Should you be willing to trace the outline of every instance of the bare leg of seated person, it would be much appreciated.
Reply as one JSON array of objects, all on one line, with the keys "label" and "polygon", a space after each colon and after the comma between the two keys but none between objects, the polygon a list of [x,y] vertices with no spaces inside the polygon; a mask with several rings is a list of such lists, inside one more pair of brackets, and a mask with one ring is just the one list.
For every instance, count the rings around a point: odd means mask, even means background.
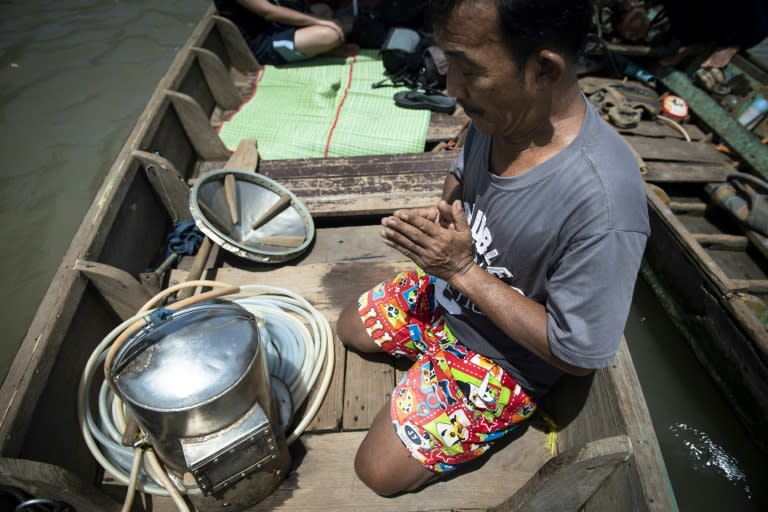
[{"label": "bare leg of seated person", "polygon": [[355,460],[355,471],[359,478],[371,489],[382,496],[389,496],[402,492],[413,491],[438,478],[438,474],[429,470],[411,456],[395,433],[390,416],[390,404],[386,403],[381,409],[374,420],[366,436],[358,449]]},{"label": "bare leg of seated person", "polygon": [[340,31],[336,31],[328,26],[318,25],[308,26],[296,30],[294,41],[296,51],[300,52],[308,57],[312,57],[329,52],[342,44],[343,39]]}]

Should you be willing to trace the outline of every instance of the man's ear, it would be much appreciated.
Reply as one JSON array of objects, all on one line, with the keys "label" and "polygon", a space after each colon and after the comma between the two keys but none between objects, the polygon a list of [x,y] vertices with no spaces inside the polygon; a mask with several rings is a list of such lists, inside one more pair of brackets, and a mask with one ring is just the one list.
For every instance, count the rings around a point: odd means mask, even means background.
[{"label": "man's ear", "polygon": [[534,56],[535,60],[536,78],[537,84],[544,86],[550,86],[559,81],[565,75],[567,65],[564,57],[560,54],[551,50],[545,49],[540,49]]}]

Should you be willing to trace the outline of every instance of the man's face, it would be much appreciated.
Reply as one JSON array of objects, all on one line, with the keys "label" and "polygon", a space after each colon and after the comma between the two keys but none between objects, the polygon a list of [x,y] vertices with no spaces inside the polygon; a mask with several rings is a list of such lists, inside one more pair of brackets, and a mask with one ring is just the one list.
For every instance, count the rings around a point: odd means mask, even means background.
[{"label": "man's face", "polygon": [[449,64],[447,79],[447,92],[459,102],[478,130],[487,134],[518,138],[524,137],[539,126],[547,109],[542,107],[545,103],[541,95],[537,95],[535,75],[527,65],[523,72],[504,46],[498,31],[495,3],[491,0],[468,1],[455,9],[439,35],[438,42],[445,53]]}]

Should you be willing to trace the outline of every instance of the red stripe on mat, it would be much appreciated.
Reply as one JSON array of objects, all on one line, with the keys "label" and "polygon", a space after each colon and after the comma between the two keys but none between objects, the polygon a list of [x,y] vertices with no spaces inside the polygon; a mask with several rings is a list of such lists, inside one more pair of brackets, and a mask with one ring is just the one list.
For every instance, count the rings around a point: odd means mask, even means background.
[{"label": "red stripe on mat", "polygon": [[350,64],[348,80],[347,86],[345,87],[342,98],[337,108],[333,122],[328,134],[324,152],[324,158],[328,158],[329,151],[332,137],[340,116],[341,110],[345,103],[349,90],[351,87],[354,65],[356,61],[356,55],[354,55]]}]

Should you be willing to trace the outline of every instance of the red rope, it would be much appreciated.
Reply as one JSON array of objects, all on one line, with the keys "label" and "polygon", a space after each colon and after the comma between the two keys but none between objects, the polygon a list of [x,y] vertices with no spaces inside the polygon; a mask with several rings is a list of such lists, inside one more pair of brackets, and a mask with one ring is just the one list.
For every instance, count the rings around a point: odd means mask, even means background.
[{"label": "red rope", "polygon": [[356,61],[356,55],[354,55],[350,64],[349,70],[348,83],[344,90],[342,98],[337,108],[333,122],[328,134],[324,152],[324,158],[328,158],[329,151],[332,137],[340,116],[342,107],[343,107],[351,87],[354,65]]}]

